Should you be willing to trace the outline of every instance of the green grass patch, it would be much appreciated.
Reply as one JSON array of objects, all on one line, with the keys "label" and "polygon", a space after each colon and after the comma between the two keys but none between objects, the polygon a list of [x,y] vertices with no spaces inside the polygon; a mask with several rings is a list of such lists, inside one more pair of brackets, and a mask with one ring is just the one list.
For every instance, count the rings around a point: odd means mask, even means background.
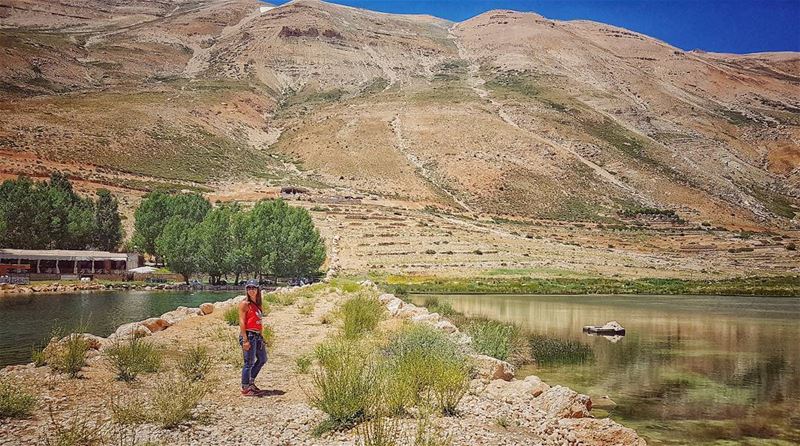
[{"label": "green grass patch", "polygon": [[385,310],[382,304],[375,298],[371,296],[360,294],[347,300],[342,306],[340,310],[340,315],[343,322],[343,335],[349,339],[355,339],[373,330],[384,316]]},{"label": "green grass patch", "polygon": [[135,380],[140,373],[153,373],[160,370],[163,358],[162,352],[154,345],[138,337],[134,337],[128,341],[119,341],[105,350],[106,359],[110,367],[115,373],[118,380],[129,382]]},{"label": "green grass patch", "polygon": [[526,277],[508,278],[486,277],[462,278],[438,278],[432,277],[418,278],[411,276],[391,276],[386,278],[386,287],[396,293],[441,294],[639,294],[690,295],[752,295],[775,296],[800,296],[800,276],[788,276],[736,278],[715,280],[696,280],[649,278],[634,279],[594,278],[536,278]]},{"label": "green grass patch", "polygon": [[37,406],[37,397],[26,391],[20,383],[10,377],[0,378],[0,418],[24,418],[29,416]]},{"label": "green grass patch", "polygon": [[561,339],[538,334],[531,334],[528,338],[530,353],[535,362],[540,366],[545,366],[571,364],[580,364],[594,360],[594,352],[590,346],[577,341]]},{"label": "green grass patch", "polygon": [[486,355],[505,361],[511,361],[512,357],[519,356],[521,351],[518,347],[521,333],[521,330],[515,325],[494,320],[486,319],[473,319],[465,324],[463,329],[472,339],[473,348],[479,353]]},{"label": "green grass patch", "polygon": [[206,347],[200,345],[191,347],[182,353],[177,363],[177,369],[181,376],[191,381],[200,381],[205,379],[210,372],[213,365],[213,360]]}]

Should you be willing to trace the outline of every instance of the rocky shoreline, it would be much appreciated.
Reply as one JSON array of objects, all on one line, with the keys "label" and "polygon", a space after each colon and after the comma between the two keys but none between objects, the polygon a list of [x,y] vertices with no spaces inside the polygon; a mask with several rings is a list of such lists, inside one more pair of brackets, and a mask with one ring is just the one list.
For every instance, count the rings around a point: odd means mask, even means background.
[{"label": "rocky shoreline", "polygon": [[[304,392],[309,378],[295,370],[295,360],[335,331],[334,327],[324,320],[349,294],[339,289],[304,287],[275,290],[275,298],[302,296],[285,305],[275,305],[267,319],[276,336],[264,374],[277,396],[264,399],[243,398],[238,395],[238,370],[230,364],[219,363],[216,368],[216,378],[207,382],[209,394],[198,408],[204,421],[192,421],[171,430],[144,423],[135,428],[136,439],[157,439],[165,444],[219,445],[248,443],[286,445],[355,445],[357,441],[355,430],[332,433],[317,439],[311,435],[313,425],[323,419],[323,414],[308,405]],[[452,440],[454,445],[645,445],[634,431],[611,420],[591,418],[591,398],[564,387],[548,385],[535,376],[516,379],[513,365],[488,356],[472,354],[476,372],[468,393],[459,404],[459,417],[438,417],[435,422]],[[103,350],[117,340],[136,335],[148,338],[167,349],[197,341],[211,345],[222,334],[229,340],[219,346],[219,354],[236,353],[236,327],[227,326],[222,317],[223,312],[242,300],[242,295],[222,302],[206,303],[197,308],[180,307],[157,317],[122,325],[106,339],[84,333],[91,347],[82,379],[77,380],[50,373],[48,366],[36,367],[32,364],[7,367],[0,371],[0,377],[14,377],[29,386],[43,391],[42,400],[65,416],[90,413],[99,420],[108,420],[108,399],[96,395],[139,393],[149,393],[149,380],[127,386],[114,381],[104,361]],[[380,294],[372,282],[364,282],[360,285],[378,296],[392,320],[404,320],[436,327],[467,348],[472,340],[446,319],[389,294]],[[40,407],[30,419],[12,419],[0,426],[0,445],[31,444],[48,424],[47,411]],[[399,419],[401,429],[410,431],[415,424],[413,419]],[[242,414],[254,417],[255,423],[242,425]],[[313,302],[313,311],[309,314],[301,308]]]}]

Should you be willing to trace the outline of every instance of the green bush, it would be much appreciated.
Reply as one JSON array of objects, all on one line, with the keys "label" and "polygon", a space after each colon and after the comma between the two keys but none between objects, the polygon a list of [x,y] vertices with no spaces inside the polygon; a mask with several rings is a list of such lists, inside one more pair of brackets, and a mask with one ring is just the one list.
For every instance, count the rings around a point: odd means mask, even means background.
[{"label": "green bush", "polygon": [[48,409],[50,420],[48,428],[42,431],[41,443],[45,446],[100,446],[106,444],[108,431],[108,425],[96,422],[96,417],[88,416],[87,414],[75,413],[62,421],[57,420],[54,414],[54,410],[51,405]]},{"label": "green bush", "polygon": [[37,398],[32,394],[25,391],[18,382],[14,382],[9,378],[2,378],[0,381],[0,418],[23,418],[29,416],[35,408],[37,404]]},{"label": "green bush", "polygon": [[185,351],[178,360],[177,366],[178,370],[183,377],[192,381],[199,381],[205,379],[211,369],[213,362],[208,350],[205,346],[194,346]]},{"label": "green bush", "polygon": [[574,340],[566,340],[540,335],[532,335],[528,337],[532,358],[540,365],[552,365],[582,363],[590,361],[594,358],[594,352],[590,346]]},{"label": "green bush", "polygon": [[118,341],[104,351],[109,365],[116,374],[117,379],[128,382],[135,380],[140,373],[151,373],[156,372],[160,369],[162,361],[162,353],[155,346],[139,337],[134,337],[127,341]]},{"label": "green bush", "polygon": [[170,428],[192,419],[194,410],[207,392],[204,384],[175,377],[171,377],[158,382],[150,401],[152,417],[150,419],[165,428]]},{"label": "green bush", "polygon": [[398,421],[387,419],[383,417],[377,417],[374,419],[366,422],[360,425],[357,429],[358,440],[357,444],[361,446],[396,446],[400,444],[401,436]]},{"label": "green bush", "polygon": [[460,315],[452,306],[449,302],[444,301],[440,301],[439,297],[427,297],[424,302],[424,306],[431,312],[437,313],[445,317],[451,317],[456,315]]},{"label": "green bush", "polygon": [[312,363],[312,358],[307,355],[302,355],[297,357],[295,361],[296,369],[298,373],[303,374],[307,374],[310,370]]},{"label": "green bush", "polygon": [[364,295],[357,295],[344,303],[341,308],[340,313],[343,320],[343,333],[346,338],[350,339],[354,339],[363,335],[363,334],[374,330],[383,316],[385,310],[381,303],[376,299],[372,297]]},{"label": "green bush", "polygon": [[452,443],[450,436],[442,434],[439,430],[435,428],[427,417],[423,417],[418,421],[416,433],[413,445],[416,446],[450,446]]},{"label": "green bush", "polygon": [[40,367],[46,365],[46,361],[47,362],[43,347],[39,346],[34,346],[31,350],[31,359],[35,366],[36,367]]},{"label": "green bush", "polygon": [[59,341],[52,342],[44,349],[43,353],[46,363],[55,371],[69,374],[72,378],[77,377],[80,371],[85,365],[85,360],[86,354],[89,348],[89,343],[81,334],[73,333]]},{"label": "green bush", "polygon": [[472,342],[473,346],[477,352],[505,361],[510,360],[515,352],[515,347],[521,331],[514,325],[492,320],[478,319],[468,323],[464,329],[467,334],[472,337]]},{"label": "green bush", "polygon": [[444,415],[454,415],[456,406],[466,392],[470,371],[467,360],[456,344],[443,333],[430,326],[419,324],[413,324],[405,327],[391,337],[385,351],[389,372],[385,374],[392,384],[382,392],[385,406],[397,412],[401,405],[426,403],[432,405]]},{"label": "green bush", "polygon": [[312,373],[313,390],[307,392],[311,405],[327,414],[329,418],[314,430],[317,435],[329,430],[338,430],[348,428],[365,419],[371,411],[374,401],[373,391],[376,383],[375,364],[376,359],[374,351],[368,347],[356,342],[340,338],[334,338],[317,346],[314,352],[320,367]]},{"label": "green bush", "polygon": [[227,324],[233,326],[239,326],[239,313],[238,304],[230,307],[223,313],[223,317]]}]

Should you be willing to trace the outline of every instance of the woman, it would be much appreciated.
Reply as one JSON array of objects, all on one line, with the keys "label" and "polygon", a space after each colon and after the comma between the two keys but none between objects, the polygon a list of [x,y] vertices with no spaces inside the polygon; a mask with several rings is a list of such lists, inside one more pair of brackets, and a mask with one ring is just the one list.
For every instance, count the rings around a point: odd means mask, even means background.
[{"label": "woman", "polygon": [[240,345],[243,347],[244,363],[242,370],[242,396],[259,396],[262,392],[255,384],[256,377],[267,360],[267,354],[264,340],[262,336],[262,300],[261,291],[257,281],[250,279],[246,285],[246,299],[239,304]]}]

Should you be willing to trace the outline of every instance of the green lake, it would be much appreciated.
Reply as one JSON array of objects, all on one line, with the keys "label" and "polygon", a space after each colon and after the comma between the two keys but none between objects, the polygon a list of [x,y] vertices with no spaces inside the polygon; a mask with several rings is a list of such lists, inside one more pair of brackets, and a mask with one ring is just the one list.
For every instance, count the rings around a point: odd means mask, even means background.
[{"label": "green lake", "polygon": [[161,315],[180,306],[197,307],[202,303],[226,300],[240,293],[232,292],[140,291],[109,291],[65,294],[36,294],[16,296],[7,296],[0,299],[0,367],[11,364],[25,363],[30,361],[32,349],[48,341],[53,329],[60,329],[65,332],[80,330],[104,337],[112,333],[119,325]]},{"label": "green lake", "polygon": [[[546,336],[578,347],[577,352],[565,353],[563,358],[551,358],[547,363],[526,365],[518,371],[518,376],[534,374],[551,384],[565,385],[596,399],[608,395],[617,407],[593,410],[595,417],[608,416],[638,431],[650,445],[800,444],[800,298],[716,296],[601,296],[436,295],[439,300],[449,302],[455,310],[470,316],[481,316],[517,324],[532,335]],[[607,338],[583,334],[581,328],[586,325],[601,325],[614,319],[627,329],[626,336],[614,342]],[[427,296],[414,295],[413,300],[421,304]]]}]

